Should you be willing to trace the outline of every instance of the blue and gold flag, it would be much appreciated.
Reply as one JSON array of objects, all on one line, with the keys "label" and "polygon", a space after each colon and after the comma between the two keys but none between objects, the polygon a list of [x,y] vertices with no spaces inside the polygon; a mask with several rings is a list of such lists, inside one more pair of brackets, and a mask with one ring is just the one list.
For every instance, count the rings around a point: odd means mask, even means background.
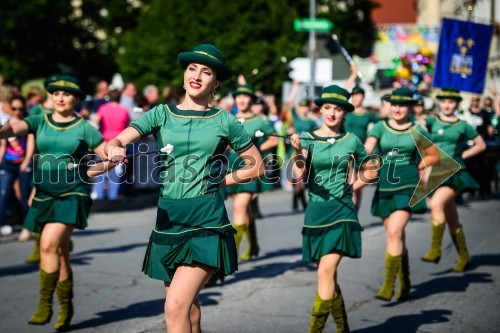
[{"label": "blue and gold flag", "polygon": [[444,18],[443,21],[437,57],[434,81],[434,87],[440,87],[451,86],[463,91],[481,94],[483,92],[493,27],[491,25],[487,25]]}]

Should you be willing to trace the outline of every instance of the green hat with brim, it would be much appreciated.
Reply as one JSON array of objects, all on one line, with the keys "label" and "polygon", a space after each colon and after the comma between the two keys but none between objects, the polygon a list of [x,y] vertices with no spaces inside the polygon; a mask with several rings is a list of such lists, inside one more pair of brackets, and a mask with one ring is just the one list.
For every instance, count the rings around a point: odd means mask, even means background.
[{"label": "green hat with brim", "polygon": [[443,87],[441,91],[436,97],[438,99],[448,99],[455,100],[459,102],[462,101],[462,97],[460,95],[460,91],[457,89],[453,87]]},{"label": "green hat with brim", "polygon": [[414,94],[414,99],[415,99],[417,103],[415,104],[418,106],[422,106],[424,105],[424,101],[422,95],[418,94],[416,94],[415,96]]},{"label": "green hat with brim", "polygon": [[315,104],[320,107],[324,104],[330,103],[341,106],[345,108],[347,112],[351,112],[354,110],[354,106],[349,102],[349,98],[351,97],[350,93],[346,90],[336,85],[330,85],[323,89],[321,97],[314,101]]},{"label": "green hat with brim", "polygon": [[413,98],[414,94],[415,93],[411,90],[407,88],[396,88],[391,94],[387,101],[394,105],[416,105],[418,101]]},{"label": "green hat with brim", "polygon": [[191,63],[198,63],[203,64],[215,70],[217,79],[221,81],[224,81],[228,79],[233,75],[226,63],[226,60],[222,52],[214,46],[210,44],[202,44],[197,46],[190,52],[183,52],[179,53],[178,58],[179,63],[184,70]]},{"label": "green hat with brim", "polygon": [[48,77],[47,77],[43,80],[43,84],[46,91],[47,90],[47,86],[51,83],[55,82],[61,79],[61,75],[52,75]]},{"label": "green hat with brim", "polygon": [[85,92],[80,88],[79,83],[77,79],[71,76],[61,75],[57,81],[51,82],[47,84],[46,90],[50,93],[57,91],[64,91],[72,94],[79,98],[80,100],[84,100],[86,96]]},{"label": "green hat with brim", "polygon": [[355,94],[362,94],[364,97],[365,93],[365,90],[360,86],[357,86],[353,87],[353,88],[351,92],[351,96]]},{"label": "green hat with brim", "polygon": [[245,83],[247,84],[239,85],[234,89],[232,93],[233,97],[235,97],[238,95],[242,94],[250,96],[254,101],[256,98],[255,91],[252,85]]}]

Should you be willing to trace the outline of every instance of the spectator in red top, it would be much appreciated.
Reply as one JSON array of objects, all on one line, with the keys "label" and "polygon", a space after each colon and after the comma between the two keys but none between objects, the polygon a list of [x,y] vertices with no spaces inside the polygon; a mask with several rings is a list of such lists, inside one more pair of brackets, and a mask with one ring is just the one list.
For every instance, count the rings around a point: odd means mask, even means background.
[{"label": "spectator in red top", "polygon": [[[109,141],[117,136],[122,131],[129,126],[130,119],[128,109],[119,104],[121,93],[117,90],[112,90],[108,92],[109,99],[109,103],[103,105],[98,109],[96,117],[94,121],[99,127],[105,141]],[[107,182],[108,194],[108,200],[116,200],[118,197],[120,182],[121,177],[124,171],[123,164],[119,164],[115,169],[110,170],[106,173],[96,178],[96,181],[94,185],[94,190],[99,200],[105,199],[105,185]]]}]

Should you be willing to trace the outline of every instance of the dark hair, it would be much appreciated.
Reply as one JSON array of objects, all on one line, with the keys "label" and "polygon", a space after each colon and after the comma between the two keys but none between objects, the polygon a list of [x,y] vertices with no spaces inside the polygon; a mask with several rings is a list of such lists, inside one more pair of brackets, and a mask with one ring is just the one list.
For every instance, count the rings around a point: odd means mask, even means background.
[{"label": "dark hair", "polygon": [[121,95],[121,92],[119,90],[115,89],[108,91],[108,93],[109,101],[119,103]]},{"label": "dark hair", "polygon": [[23,106],[23,117],[27,117],[28,116],[28,112],[26,103],[26,99],[21,95],[16,95],[12,97],[9,102],[9,106],[11,106],[12,102],[18,100],[16,101],[20,101]]}]

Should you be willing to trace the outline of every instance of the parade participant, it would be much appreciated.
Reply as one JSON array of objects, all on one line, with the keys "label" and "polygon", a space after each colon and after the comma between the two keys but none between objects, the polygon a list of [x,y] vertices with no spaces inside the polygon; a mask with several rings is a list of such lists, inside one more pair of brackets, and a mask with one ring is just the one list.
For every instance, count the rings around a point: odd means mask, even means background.
[{"label": "parade participant", "polygon": [[413,112],[410,118],[413,122],[425,128],[426,124],[425,123],[425,119],[427,118],[427,114],[425,109],[424,106],[424,101],[422,96],[421,95],[417,95],[414,99],[416,100],[416,103],[413,108]]},{"label": "parade participant", "polygon": [[[258,243],[255,222],[255,217],[251,209],[251,200],[255,194],[261,192],[262,183],[260,179],[230,187],[226,189],[226,193],[231,196],[234,202],[233,225],[237,232],[235,236],[237,249],[246,231],[249,244],[246,252],[241,255],[239,259],[246,260],[258,256],[260,250]],[[255,138],[255,132],[260,131],[266,134],[270,134],[275,133],[274,127],[272,123],[261,116],[254,115],[251,110],[252,103],[255,99],[254,89],[249,83],[237,86],[233,93],[237,110],[235,115],[242,124],[247,133],[253,138],[254,143],[260,151],[262,156],[268,150],[277,146],[278,141],[277,137],[265,137]],[[233,171],[242,166],[242,162],[237,153],[230,150],[228,162],[229,164],[229,169]]]},{"label": "parade participant", "polygon": [[[262,161],[258,150],[253,144],[251,139],[237,119],[222,109],[209,107],[211,98],[220,84],[232,76],[222,52],[212,45],[204,44],[195,47],[192,52],[183,52],[178,55],[178,60],[184,71],[183,79],[185,92],[184,100],[179,105],[159,105],[147,112],[106,145],[107,156],[115,161],[126,161],[124,147],[148,135],[154,135],[159,147],[170,146],[171,152],[167,155],[160,155],[159,164],[160,171],[158,181],[161,185],[156,224],[151,234],[143,265],[143,272],[151,278],[164,281],[166,293],[165,311],[166,325],[169,332],[201,332],[200,323],[201,313],[198,293],[213,273],[227,275],[237,270],[237,256],[233,229],[228,219],[223,200],[219,193],[219,186],[227,186],[255,179],[264,172]],[[246,163],[245,167],[225,176],[221,174],[221,160],[227,145],[234,149]]]},{"label": "parade participant", "polygon": [[[12,233],[12,227],[9,225],[4,226],[6,211],[12,195],[14,193],[13,186],[17,179],[19,184],[21,216],[24,221],[28,211],[28,201],[31,190],[32,166],[32,160],[34,153],[34,137],[31,133],[27,135],[0,140],[0,163],[1,167],[0,186],[0,234],[5,235]],[[7,124],[11,124],[22,120],[28,115],[25,99],[21,96],[11,98],[10,103],[11,117]]]},{"label": "parade participant", "polygon": [[40,104],[35,105],[30,111],[29,109],[29,115],[32,116],[42,115],[48,113],[52,113],[54,108],[52,97],[51,93],[47,90],[47,88],[50,83],[58,81],[61,77],[58,75],[52,75],[44,79],[43,83],[46,94],[44,97],[43,102]]},{"label": "parade participant", "polygon": [[38,307],[33,316],[28,320],[28,324],[41,325],[48,323],[51,319],[53,294],[55,290],[59,300],[60,309],[55,328],[61,330],[68,328],[73,314],[73,277],[69,259],[70,235],[75,228],[82,229],[87,228],[87,217],[91,206],[89,177],[106,170],[111,164],[104,163],[86,170],[82,169],[68,171],[68,164],[81,161],[91,148],[100,156],[104,156],[104,142],[98,131],[87,122],[75,114],[75,107],[79,102],[85,96],[76,79],[69,76],[59,76],[59,80],[48,84],[47,89],[52,95],[54,103],[54,112],[39,116],[28,117],[23,120],[1,127],[0,132],[1,138],[34,134],[37,155],[34,180],[36,193],[24,224],[28,230],[41,234],[40,287],[40,295]]},{"label": "parade participant", "polygon": [[413,92],[406,88],[396,88],[387,100],[391,103],[391,110],[390,119],[378,122],[371,130],[366,141],[365,146],[368,153],[374,152],[376,147],[381,155],[382,161],[376,192],[373,199],[371,211],[373,215],[381,217],[386,230],[387,244],[385,266],[386,273],[382,287],[375,297],[379,299],[390,301],[394,293],[396,274],[400,281],[400,288],[396,299],[401,300],[407,299],[410,293],[409,264],[408,251],[405,240],[405,228],[413,212],[421,212],[426,210],[425,204],[423,200],[412,207],[409,206],[410,200],[419,181],[419,173],[423,172],[426,165],[431,165],[437,161],[437,149],[427,141],[424,145],[425,156],[417,164],[417,160],[420,156],[411,133],[428,137],[428,133],[419,126],[409,120],[411,109],[416,102],[413,98]]},{"label": "parade participant", "polygon": [[[368,129],[380,120],[375,115],[368,111],[363,107],[363,103],[365,94],[365,90],[359,86],[355,86],[351,92],[351,100],[352,104],[355,108],[353,112],[347,114],[344,122],[345,130],[357,136],[361,141],[364,144],[366,140]],[[361,204],[362,195],[362,191],[358,190],[353,192],[353,198],[355,205],[358,210]],[[358,172],[359,165],[354,165],[354,173]],[[354,174],[354,179],[358,179],[357,175]]]},{"label": "parade participant", "polygon": [[[484,141],[475,129],[466,122],[457,118],[455,113],[462,98],[458,90],[451,87],[445,87],[436,98],[439,100],[440,114],[426,119],[426,125],[434,143],[443,151],[460,164],[461,169],[445,182],[440,184],[433,181],[432,174],[428,184],[439,186],[432,194],[430,202],[432,234],[430,250],[420,259],[424,261],[438,263],[441,257],[441,244],[445,229],[447,224],[459,256],[457,263],[452,269],[456,272],[463,272],[470,263],[470,257],[467,248],[463,228],[460,224],[455,200],[456,196],[465,189],[476,189],[480,187],[470,175],[466,169],[464,160],[476,155],[486,148]],[[468,140],[473,140],[474,145],[468,149]]]},{"label": "parade participant", "polygon": [[[331,85],[323,89],[321,98],[315,100],[323,117],[323,125],[317,130],[293,135],[291,141],[296,152],[299,180],[305,180],[306,168],[309,180],[309,204],[306,209],[304,226],[302,230],[303,240],[303,260],[317,263],[318,271],[318,288],[315,298],[309,330],[310,333],[321,332],[331,312],[338,332],[347,333],[349,329],[344,302],[337,280],[338,265],[343,257],[361,258],[361,234],[362,228],[358,220],[357,212],[352,199],[352,191],[360,189],[371,180],[376,180],[376,172],[359,138],[351,133],[343,131],[342,126],[346,115],[354,110],[354,106],[348,102],[350,96],[347,90],[335,85]],[[358,162],[364,177],[356,180],[351,186],[346,182],[351,156]]]}]

